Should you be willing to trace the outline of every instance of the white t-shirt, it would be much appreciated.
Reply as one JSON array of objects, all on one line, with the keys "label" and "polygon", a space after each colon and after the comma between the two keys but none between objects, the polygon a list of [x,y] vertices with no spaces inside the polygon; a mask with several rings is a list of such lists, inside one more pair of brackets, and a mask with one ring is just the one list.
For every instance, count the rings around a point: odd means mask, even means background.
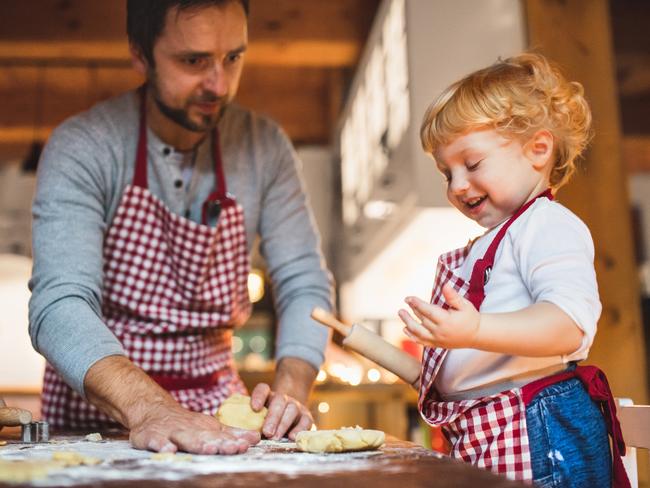
[{"label": "white t-shirt", "polygon": [[[570,355],[535,358],[488,352],[472,349],[455,349],[449,351],[435,380],[435,385],[444,400],[469,390],[482,389],[489,385],[517,387],[535,379],[535,372],[560,367],[567,362],[585,359],[593,341],[601,309],[594,266],[594,245],[589,230],[579,218],[564,206],[546,198],[539,198],[509,227],[497,250],[494,265],[485,289],[485,298],[480,309],[483,314],[516,311],[538,302],[549,302],[555,304],[571,317],[584,334],[581,347]],[[468,282],[475,261],[483,256],[502,224],[487,232],[475,241],[466,259],[455,273]]]}]

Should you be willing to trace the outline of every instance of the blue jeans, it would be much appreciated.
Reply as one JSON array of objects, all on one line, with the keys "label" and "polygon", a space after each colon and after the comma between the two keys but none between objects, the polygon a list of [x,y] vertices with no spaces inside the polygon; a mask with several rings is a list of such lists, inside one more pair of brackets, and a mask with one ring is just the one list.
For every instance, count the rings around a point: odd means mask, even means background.
[{"label": "blue jeans", "polygon": [[611,457],[608,436],[604,419],[599,407],[591,399],[579,379],[571,379],[550,386],[543,390],[531,401],[526,410],[526,416],[532,463],[533,479],[536,486],[543,487],[598,488],[611,488]]}]

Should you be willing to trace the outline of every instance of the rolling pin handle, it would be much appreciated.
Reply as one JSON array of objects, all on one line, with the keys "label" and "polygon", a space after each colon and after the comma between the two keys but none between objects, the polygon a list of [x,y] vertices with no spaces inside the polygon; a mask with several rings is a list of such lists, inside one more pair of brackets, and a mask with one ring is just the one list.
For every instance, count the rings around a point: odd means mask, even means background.
[{"label": "rolling pin handle", "polygon": [[316,306],[312,311],[311,316],[313,319],[335,330],[341,334],[346,337],[350,334],[351,328],[350,326],[344,324],[338,320],[331,314],[323,309]]},{"label": "rolling pin handle", "polygon": [[12,407],[5,407],[0,408],[0,426],[18,426],[28,424],[32,421],[32,414],[28,411],[20,408]]}]

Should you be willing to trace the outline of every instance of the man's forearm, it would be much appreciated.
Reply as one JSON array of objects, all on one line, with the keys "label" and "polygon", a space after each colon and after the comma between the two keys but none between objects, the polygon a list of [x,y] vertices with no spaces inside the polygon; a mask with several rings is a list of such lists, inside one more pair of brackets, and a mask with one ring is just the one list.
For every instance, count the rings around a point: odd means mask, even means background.
[{"label": "man's forearm", "polygon": [[306,404],[318,372],[312,365],[300,359],[289,357],[284,357],[279,362],[277,366],[273,387],[274,392],[286,394],[294,398],[300,402]]},{"label": "man's forearm", "polygon": [[172,408],[178,408],[179,406],[172,396],[151,379],[146,373],[136,366],[127,357],[115,355],[103,358],[94,364],[88,371],[84,380],[84,386],[87,398],[94,405],[129,429],[140,422],[147,412],[156,406],[166,405]]}]

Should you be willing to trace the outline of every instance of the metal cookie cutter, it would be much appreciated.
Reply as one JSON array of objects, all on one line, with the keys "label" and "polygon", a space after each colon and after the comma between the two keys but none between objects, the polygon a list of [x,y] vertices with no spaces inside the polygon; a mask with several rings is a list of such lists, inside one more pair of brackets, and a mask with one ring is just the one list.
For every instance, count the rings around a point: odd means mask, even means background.
[{"label": "metal cookie cutter", "polygon": [[31,422],[27,424],[23,424],[21,427],[21,438],[22,442],[27,443],[34,443],[49,442],[49,423],[42,421],[39,422]]}]

